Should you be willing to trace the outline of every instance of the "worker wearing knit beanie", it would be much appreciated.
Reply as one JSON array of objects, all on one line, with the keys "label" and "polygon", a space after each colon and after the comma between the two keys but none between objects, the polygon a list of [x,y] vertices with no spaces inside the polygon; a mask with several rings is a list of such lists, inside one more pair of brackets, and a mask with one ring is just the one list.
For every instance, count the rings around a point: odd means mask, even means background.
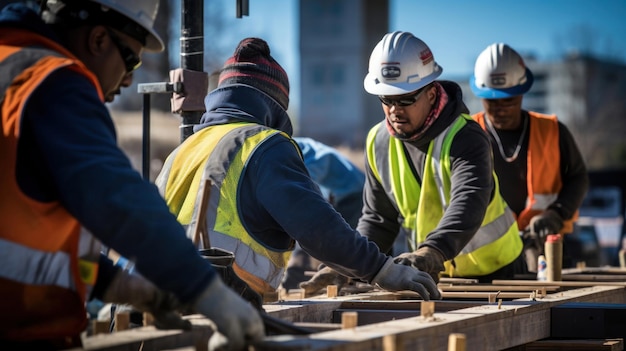
[{"label": "worker wearing knit beanie", "polygon": [[[281,282],[296,241],[303,250],[326,265],[352,278],[371,283],[392,291],[413,290],[426,299],[441,297],[431,276],[409,266],[397,264],[374,244],[354,230],[328,202],[306,168],[300,148],[292,138],[293,130],[287,110],[289,103],[289,83],[285,71],[271,56],[267,42],[257,38],[246,38],[239,43],[232,56],[223,66],[217,85],[205,98],[205,111],[199,124],[194,127],[194,133],[170,154],[155,182],[164,196],[172,213],[184,224],[205,223],[211,247],[222,249],[234,253],[233,270],[247,285],[237,283],[233,288],[252,303],[264,294],[276,291]],[[206,179],[210,180],[209,201],[202,201]],[[192,239],[195,230],[188,233]]]},{"label": "worker wearing knit beanie", "polygon": [[267,43],[263,40],[259,38],[246,38],[239,43],[232,57],[229,58],[222,69],[219,79],[218,87],[235,84],[243,84],[257,88],[272,98],[277,102],[287,111],[289,103],[289,81],[286,73],[280,65],[270,54],[270,49]]}]

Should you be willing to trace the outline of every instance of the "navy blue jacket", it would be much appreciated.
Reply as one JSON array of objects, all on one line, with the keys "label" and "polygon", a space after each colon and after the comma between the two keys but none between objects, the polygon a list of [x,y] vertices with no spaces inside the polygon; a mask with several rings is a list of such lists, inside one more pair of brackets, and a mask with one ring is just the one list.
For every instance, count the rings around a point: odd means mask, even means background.
[{"label": "navy blue jacket", "polygon": [[[47,77],[31,96],[25,107],[21,121],[17,160],[17,175],[19,186],[26,195],[40,201],[60,201],[75,218],[105,245],[135,262],[135,268],[144,276],[163,289],[173,292],[182,302],[188,302],[197,297],[215,276],[215,272],[207,261],[202,259],[176,219],[170,212],[155,186],[144,179],[132,166],[127,156],[117,145],[115,126],[107,108],[100,99],[94,86],[83,76],[67,69],[60,69]],[[20,3],[6,7],[0,14],[0,26],[26,29],[55,40],[55,34],[41,21],[36,13]],[[102,261],[99,283],[105,283],[113,267]]]},{"label": "navy blue jacket", "polygon": [[[256,148],[244,170],[238,195],[242,212],[242,223],[255,238],[269,247],[283,249],[288,248],[292,240],[296,240],[307,253],[343,274],[369,282],[380,269],[387,258],[374,243],[369,241],[353,229],[322,195],[318,186],[311,177],[298,151],[290,140],[276,134]],[[291,136],[292,126],[286,111],[274,100],[256,88],[245,85],[230,85],[217,88],[205,97],[206,112],[196,130],[209,126],[240,122],[248,122],[260,124],[282,131]]]}]

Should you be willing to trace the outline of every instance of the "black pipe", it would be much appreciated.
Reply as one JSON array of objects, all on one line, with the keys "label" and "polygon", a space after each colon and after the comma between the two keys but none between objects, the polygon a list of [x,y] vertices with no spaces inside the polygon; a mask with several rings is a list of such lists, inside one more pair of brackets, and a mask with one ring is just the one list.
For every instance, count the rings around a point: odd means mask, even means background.
[{"label": "black pipe", "polygon": [[143,120],[142,151],[142,174],[144,179],[150,180],[150,165],[151,161],[150,152],[150,113],[151,97],[149,93],[143,95]]},{"label": "black pipe", "polygon": [[[189,70],[200,71],[204,70],[204,38],[203,34],[204,22],[203,0],[182,0],[181,33],[180,41],[181,43],[180,53],[181,59],[181,68]],[[201,111],[183,111],[181,113],[182,120],[181,125],[181,143],[193,134],[193,126],[199,123],[203,112]]]}]

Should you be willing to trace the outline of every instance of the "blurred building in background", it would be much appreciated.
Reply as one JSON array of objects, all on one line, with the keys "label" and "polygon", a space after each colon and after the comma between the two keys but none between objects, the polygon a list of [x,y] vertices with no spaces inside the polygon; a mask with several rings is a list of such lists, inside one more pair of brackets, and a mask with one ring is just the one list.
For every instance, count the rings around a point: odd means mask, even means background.
[{"label": "blurred building in background", "polygon": [[372,49],[389,29],[389,5],[387,0],[301,0],[300,5],[299,18],[300,40],[300,108],[296,134],[313,138],[330,145],[341,145],[357,148],[362,148],[368,129],[382,119],[382,111],[378,99],[366,93],[363,87],[363,79],[368,70],[369,57]]}]

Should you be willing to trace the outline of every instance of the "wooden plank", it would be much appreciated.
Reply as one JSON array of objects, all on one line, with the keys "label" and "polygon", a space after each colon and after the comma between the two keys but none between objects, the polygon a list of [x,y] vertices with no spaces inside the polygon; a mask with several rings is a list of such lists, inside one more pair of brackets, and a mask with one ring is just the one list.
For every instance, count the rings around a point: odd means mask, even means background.
[{"label": "wooden plank", "polygon": [[519,285],[542,286],[548,286],[571,287],[580,287],[603,286],[619,286],[626,287],[626,281],[605,282],[595,281],[558,281],[550,282],[544,281],[522,280],[493,280],[492,283],[494,285]]},{"label": "wooden plank", "polygon": [[509,291],[516,291],[514,292],[528,291],[528,293],[539,290],[544,290],[547,292],[552,292],[557,291],[559,287],[554,285],[536,285],[534,286],[528,285],[508,286],[498,285],[452,285],[448,286],[439,286],[439,289],[444,292],[448,291],[471,292],[486,292]]},{"label": "wooden plank", "polygon": [[622,351],[624,348],[624,344],[623,339],[603,339],[599,340],[541,340],[530,343],[524,346],[523,351],[544,351],[561,350],[565,351],[569,350],[594,351],[596,350],[601,351]]},{"label": "wooden plank", "polygon": [[532,292],[459,292],[451,291],[447,292],[445,291],[441,293],[444,299],[456,298],[463,299],[483,299],[489,301],[491,297],[491,299],[514,299],[531,298]]},{"label": "wooden plank", "polygon": [[[622,286],[590,286],[552,293],[535,301],[528,298],[491,304],[474,301],[436,301],[434,314],[428,318],[419,316],[379,322],[347,329],[340,329],[340,324],[332,322],[332,316],[337,310],[357,307],[365,309],[369,306],[375,309],[388,308],[393,319],[392,311],[413,310],[418,312],[423,301],[418,299],[408,300],[413,294],[402,294],[376,291],[362,294],[332,298],[313,298],[297,301],[285,301],[264,305],[264,309],[274,317],[299,324],[304,323],[320,324],[320,332],[305,336],[285,335],[269,336],[255,346],[255,350],[298,350],[357,351],[368,349],[391,351],[425,349],[439,349],[448,342],[449,334],[460,333],[466,335],[466,346],[468,350],[500,350],[523,345],[550,337],[550,312],[552,307],[568,302],[626,303],[626,289]],[[141,327],[106,335],[86,337],[83,350],[116,351],[139,350],[191,349],[201,339],[206,342],[212,331],[206,318],[199,316],[205,327],[198,337],[198,321],[193,322],[195,331],[163,331],[148,327]]]},{"label": "wooden plank", "polygon": [[548,338],[550,331],[550,308],[564,302],[575,301],[622,303],[626,300],[626,290],[622,287],[594,286],[549,294],[545,298],[535,301],[525,299],[506,301],[500,305],[483,305],[442,313],[435,312],[432,318],[413,317],[361,326],[348,330],[334,330],[301,337],[268,337],[259,344],[255,346],[255,350],[296,350],[359,351],[365,349],[383,349],[385,342],[389,343],[390,338],[394,338],[396,346],[406,350],[429,349],[439,349],[447,343],[448,334],[462,333],[467,336],[467,350],[500,350]]},{"label": "wooden plank", "polygon": [[107,334],[99,334],[82,338],[83,347],[71,349],[66,351],[92,350],[103,351],[125,351],[174,349],[184,347],[196,347],[196,345],[208,345],[208,341],[213,332],[211,321],[200,315],[193,315],[183,317],[192,323],[192,330],[187,331],[177,330],[160,330],[152,326],[139,327]]}]

